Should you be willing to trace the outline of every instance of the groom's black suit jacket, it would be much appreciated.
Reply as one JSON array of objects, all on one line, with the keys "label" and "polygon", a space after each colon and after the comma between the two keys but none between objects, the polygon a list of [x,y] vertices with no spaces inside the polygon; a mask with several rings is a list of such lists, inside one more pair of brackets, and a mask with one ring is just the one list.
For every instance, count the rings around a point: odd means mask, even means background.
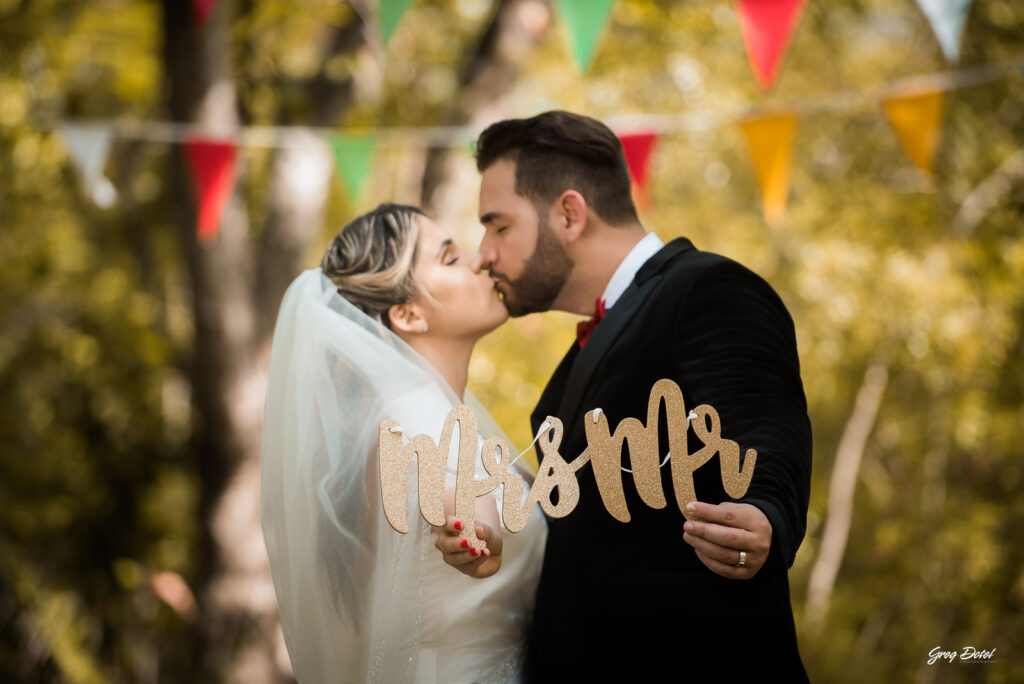
[{"label": "groom's black suit jacket", "polygon": [[[662,485],[668,505],[656,511],[642,503],[629,473],[621,473],[631,522],[619,522],[605,510],[589,463],[576,473],[580,488],[579,504],[566,518],[550,519],[546,551],[528,647],[527,672],[529,681],[610,681],[623,676],[634,682],[656,674],[667,681],[806,681],[797,647],[787,574],[805,531],[811,464],[811,432],[801,380],[792,318],[767,282],[733,260],[697,250],[683,237],[668,243],[642,266],[631,285],[598,326],[582,351],[575,342],[556,370],[531,417],[534,432],[549,414],[562,420],[565,431],[560,452],[569,461],[586,449],[583,415],[592,409],[603,408],[612,431],[627,416],[646,422],[650,390],[657,380],[667,377],[680,385],[687,410],[708,403],[720,414],[722,436],[758,453],[751,487],[741,501],[763,510],[772,526],[772,545],[766,565],[750,580],[725,579],[706,568],[682,537],[684,518],[676,503],[669,464],[662,467]],[[722,486],[717,455],[695,472],[696,494],[702,502],[730,501]],[[664,416],[658,441],[662,456],[668,450]],[[696,451],[702,443],[690,433],[689,451]]]}]

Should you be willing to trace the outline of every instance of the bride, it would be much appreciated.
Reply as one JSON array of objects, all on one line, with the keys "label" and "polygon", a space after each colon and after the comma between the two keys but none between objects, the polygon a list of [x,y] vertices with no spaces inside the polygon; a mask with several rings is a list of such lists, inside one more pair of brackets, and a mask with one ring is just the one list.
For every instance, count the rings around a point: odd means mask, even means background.
[{"label": "bride", "polygon": [[[476,341],[505,321],[508,315],[477,254],[457,247],[448,235],[415,207],[386,204],[350,223],[332,239],[319,268],[302,273],[289,287],[279,313],[273,339],[261,444],[261,517],[285,640],[299,682],[468,682],[521,680],[524,634],[532,612],[546,534],[544,518],[537,509],[525,529],[514,535],[500,534],[501,491],[476,499],[477,534],[488,544],[483,556],[459,558],[435,550],[431,527],[419,516],[414,468],[410,468],[407,490],[409,533],[399,534],[387,523],[382,509],[377,456],[377,424],[386,417],[397,420],[406,438],[427,433],[438,443],[446,416],[454,405],[469,403],[479,420],[477,479],[487,477],[479,458],[479,444],[501,431],[466,387],[468,362]],[[457,441],[453,437],[445,487],[455,486]]]}]

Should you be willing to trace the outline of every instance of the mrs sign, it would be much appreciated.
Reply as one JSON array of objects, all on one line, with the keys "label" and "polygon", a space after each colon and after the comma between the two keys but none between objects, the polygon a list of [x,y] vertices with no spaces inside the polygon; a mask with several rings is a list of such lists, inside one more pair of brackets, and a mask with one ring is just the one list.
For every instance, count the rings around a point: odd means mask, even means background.
[{"label": "mrs sign", "polygon": [[[407,533],[407,478],[414,454],[417,458],[417,485],[420,511],[424,519],[433,526],[445,525],[443,505],[444,478],[455,422],[460,426],[454,514],[464,523],[460,536],[480,551],[485,544],[475,537],[474,499],[504,486],[502,516],[505,527],[514,534],[524,528],[536,503],[552,519],[567,516],[579,501],[579,487],[574,473],[590,461],[602,501],[609,513],[621,522],[630,522],[623,489],[621,459],[623,441],[627,443],[635,486],[644,504],[656,509],[664,508],[667,502],[661,485],[658,424],[662,401],[665,407],[672,479],[677,504],[686,518],[685,505],[696,499],[692,474],[718,453],[724,491],[734,499],[744,496],[750,484],[757,456],[756,450],[748,449],[741,463],[739,444],[722,436],[719,413],[710,405],[699,405],[688,415],[679,385],[668,379],[660,379],[651,389],[646,424],[631,416],[622,420],[611,434],[606,416],[598,410],[589,411],[584,418],[588,449],[569,463],[558,453],[564,431],[560,419],[548,417],[548,427],[538,439],[543,457],[533,486],[523,503],[524,480],[510,468],[516,453],[504,437],[491,437],[484,442],[480,453],[488,478],[475,479],[476,448],[478,441],[477,417],[468,405],[455,406],[447,416],[439,444],[426,434],[417,435],[404,445],[398,422],[388,418],[379,424],[379,461],[383,508],[389,524],[399,533]],[[690,454],[688,446],[688,416],[702,447]],[[558,486],[558,503],[551,503],[551,493]]]}]

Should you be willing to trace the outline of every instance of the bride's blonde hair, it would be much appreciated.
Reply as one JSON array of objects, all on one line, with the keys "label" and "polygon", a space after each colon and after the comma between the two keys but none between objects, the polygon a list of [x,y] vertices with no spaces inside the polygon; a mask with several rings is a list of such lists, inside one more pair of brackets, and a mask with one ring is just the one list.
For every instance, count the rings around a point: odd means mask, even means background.
[{"label": "bride's blonde hair", "polygon": [[322,272],[330,279],[342,296],[369,316],[391,328],[387,313],[391,306],[417,299],[419,295],[412,273],[416,258],[419,230],[417,217],[425,215],[419,208],[406,205],[383,203],[372,211],[358,217],[341,229],[331,241],[321,261]]}]

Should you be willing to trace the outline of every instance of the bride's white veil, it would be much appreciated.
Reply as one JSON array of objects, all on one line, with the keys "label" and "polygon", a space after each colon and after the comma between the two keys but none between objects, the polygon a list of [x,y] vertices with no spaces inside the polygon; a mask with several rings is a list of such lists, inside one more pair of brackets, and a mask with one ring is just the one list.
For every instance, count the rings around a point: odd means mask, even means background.
[{"label": "bride's white veil", "polygon": [[[377,425],[384,417],[398,420],[406,436],[424,433],[437,440],[449,410],[461,402],[434,368],[387,328],[344,299],[320,268],[304,272],[288,287],[274,331],[261,439],[261,518],[285,639],[295,673],[300,682],[409,681],[415,668],[419,640],[424,576],[428,554],[435,554],[428,524],[419,516],[414,468],[409,475],[408,534],[399,534],[388,525],[381,506],[377,459]],[[498,427],[467,391],[465,402],[475,409],[484,438],[498,433]],[[455,442],[448,470],[455,473]]]}]

